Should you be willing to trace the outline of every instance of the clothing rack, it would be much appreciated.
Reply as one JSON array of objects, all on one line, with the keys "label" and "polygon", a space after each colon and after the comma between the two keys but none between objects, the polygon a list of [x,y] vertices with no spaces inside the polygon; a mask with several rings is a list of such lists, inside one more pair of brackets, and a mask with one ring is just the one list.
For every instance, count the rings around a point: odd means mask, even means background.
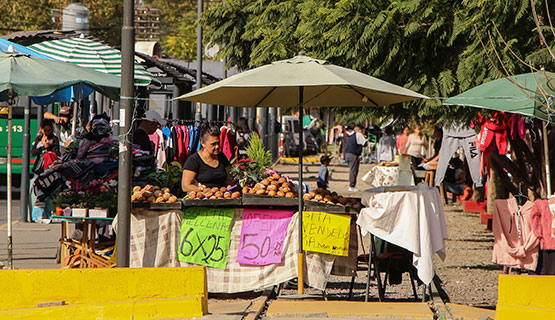
[{"label": "clothing rack", "polygon": [[[169,123],[177,125],[198,125],[202,124],[205,120],[200,120],[176,119],[163,119],[165,120]],[[211,120],[213,121],[208,121],[209,124],[213,126],[234,126],[234,124],[228,121],[221,121]]]}]

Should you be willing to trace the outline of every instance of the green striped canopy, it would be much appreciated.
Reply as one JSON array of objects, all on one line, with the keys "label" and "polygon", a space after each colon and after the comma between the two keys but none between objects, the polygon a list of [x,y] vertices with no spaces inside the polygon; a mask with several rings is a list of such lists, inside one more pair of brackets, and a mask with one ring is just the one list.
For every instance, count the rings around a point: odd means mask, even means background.
[{"label": "green striped canopy", "polygon": [[[52,40],[34,44],[29,47],[43,54],[51,57],[57,60],[74,63],[82,67],[90,68],[102,72],[121,76],[121,52],[99,41],[92,39],[81,37],[72,38]],[[159,86],[162,84],[157,80],[135,60],[134,74],[135,78],[135,85],[142,86],[152,85]]]}]

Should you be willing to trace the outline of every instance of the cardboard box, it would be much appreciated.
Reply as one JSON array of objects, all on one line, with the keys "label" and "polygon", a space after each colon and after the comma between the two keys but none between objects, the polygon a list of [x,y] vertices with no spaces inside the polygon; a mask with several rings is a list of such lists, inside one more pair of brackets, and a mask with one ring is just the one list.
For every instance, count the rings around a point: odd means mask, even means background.
[{"label": "cardboard box", "polygon": [[108,209],[96,208],[92,209],[89,209],[88,214],[89,217],[101,218],[105,218],[108,217]]},{"label": "cardboard box", "polygon": [[73,208],[72,211],[72,216],[75,217],[87,217],[87,208]]}]

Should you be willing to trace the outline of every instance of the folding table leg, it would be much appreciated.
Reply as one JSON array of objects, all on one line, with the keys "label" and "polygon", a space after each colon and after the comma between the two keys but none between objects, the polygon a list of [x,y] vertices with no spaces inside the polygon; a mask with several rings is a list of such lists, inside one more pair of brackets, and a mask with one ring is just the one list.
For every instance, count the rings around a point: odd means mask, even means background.
[{"label": "folding table leg", "polygon": [[427,285],[424,284],[423,287],[423,291],[422,302],[426,302],[427,301],[426,296],[426,291]]},{"label": "folding table leg", "polygon": [[367,285],[365,296],[365,301],[368,301],[369,290],[370,276],[371,265],[374,264],[374,273],[376,277],[378,288],[378,297],[380,302],[384,301],[384,296],[385,292],[384,292],[381,280],[379,266],[378,268],[378,263],[376,259],[376,249],[374,243],[374,237],[371,233],[370,238],[370,258],[368,270]]},{"label": "folding table leg", "polygon": [[418,302],[418,296],[415,284],[414,275],[414,270],[410,266],[409,272],[412,288],[415,299],[415,302]]}]

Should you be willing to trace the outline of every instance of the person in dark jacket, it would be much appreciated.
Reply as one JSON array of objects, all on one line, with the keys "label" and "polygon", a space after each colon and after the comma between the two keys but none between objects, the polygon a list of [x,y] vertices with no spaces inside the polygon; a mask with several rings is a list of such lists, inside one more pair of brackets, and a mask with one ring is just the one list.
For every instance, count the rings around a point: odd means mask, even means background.
[{"label": "person in dark jacket", "polygon": [[[35,175],[41,174],[56,158],[60,156],[60,146],[58,137],[54,133],[54,122],[49,119],[44,119],[41,123],[39,132],[33,144],[31,153],[35,159],[32,171]],[[36,223],[50,223],[50,219],[52,208],[51,199],[48,198],[44,201],[39,203],[34,192],[32,192],[31,195],[32,210],[31,215],[31,220]],[[32,186],[34,183],[34,177],[31,181]]]},{"label": "person in dark jacket", "polygon": [[355,188],[356,184],[356,180],[358,175],[360,161],[360,157],[362,153],[363,148],[367,143],[366,137],[363,135],[361,126],[357,125],[354,130],[355,132],[349,137],[345,151],[345,159],[349,166],[349,185],[348,192],[355,192],[360,191]]},{"label": "person in dark jacket", "polygon": [[53,121],[48,119],[44,119],[41,123],[39,132],[33,144],[31,152],[32,156],[36,158],[34,163],[38,163],[40,157],[43,157],[44,153],[53,152],[57,157],[60,156],[60,148],[59,141],[58,137],[54,135],[54,125]]}]

